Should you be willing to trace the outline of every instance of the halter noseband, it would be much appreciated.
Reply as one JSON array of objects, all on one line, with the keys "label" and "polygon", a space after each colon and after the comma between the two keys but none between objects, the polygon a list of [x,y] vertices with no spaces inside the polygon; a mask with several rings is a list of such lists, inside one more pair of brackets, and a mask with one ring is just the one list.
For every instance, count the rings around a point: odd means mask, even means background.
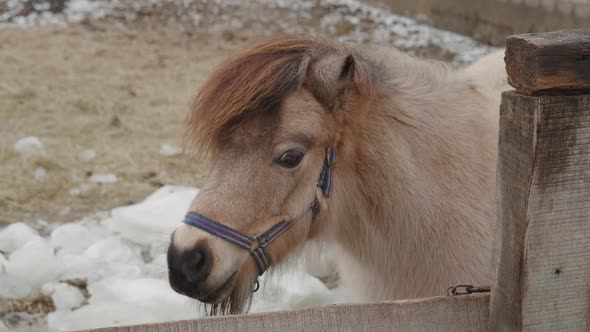
[{"label": "halter noseband", "polygon": [[[312,212],[312,224],[318,214],[320,209],[320,204],[316,197],[305,211],[293,219],[281,221],[273,226],[261,235],[252,237],[210,219],[200,214],[193,212],[188,212],[185,217],[184,223],[198,228],[231,243],[240,248],[248,251],[256,263],[260,276],[270,267],[270,260],[264,249],[268,245],[287,230],[311,210]],[[332,170],[336,156],[336,151],[334,147],[329,147],[326,152],[326,156],[318,181],[318,187],[321,188],[323,194],[326,198],[331,194],[332,186]]]}]

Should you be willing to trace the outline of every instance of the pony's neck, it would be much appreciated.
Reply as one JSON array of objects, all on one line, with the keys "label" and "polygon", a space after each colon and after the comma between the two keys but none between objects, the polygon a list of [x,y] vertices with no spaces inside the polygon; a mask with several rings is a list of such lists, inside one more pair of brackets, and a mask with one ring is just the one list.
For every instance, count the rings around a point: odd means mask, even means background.
[{"label": "pony's neck", "polygon": [[[461,242],[461,237],[470,233],[468,224],[464,222],[473,211],[457,211],[456,207],[464,204],[459,196],[454,202],[447,197],[461,189],[446,184],[453,174],[444,174],[445,169],[462,169],[469,172],[472,165],[460,164],[466,153],[474,153],[473,146],[466,146],[462,140],[473,140],[474,133],[456,134],[465,125],[462,114],[441,116],[439,110],[455,106],[460,110],[476,106],[458,100],[454,105],[445,95],[466,94],[468,83],[457,77],[451,77],[445,68],[394,54],[384,65],[386,70],[381,81],[381,91],[370,106],[370,111],[363,121],[344,117],[337,168],[334,174],[335,183],[333,233],[335,241],[360,265],[357,269],[381,272],[367,277],[377,279],[369,281],[381,286],[373,287],[369,299],[403,298],[407,294],[417,294],[416,287],[424,287],[424,295],[431,295],[443,284],[454,278],[447,270],[455,264],[453,260],[466,253],[471,242],[461,243],[441,254],[441,250],[451,241]],[[376,280],[382,276],[388,276],[388,280]],[[404,282],[391,283],[394,278]],[[486,270],[478,264],[473,264],[479,268]]]}]

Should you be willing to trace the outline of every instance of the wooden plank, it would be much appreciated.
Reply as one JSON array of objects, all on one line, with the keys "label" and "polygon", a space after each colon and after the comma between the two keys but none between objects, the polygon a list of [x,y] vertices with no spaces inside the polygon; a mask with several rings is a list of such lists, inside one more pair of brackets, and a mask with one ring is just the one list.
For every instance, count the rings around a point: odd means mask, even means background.
[{"label": "wooden plank", "polygon": [[412,331],[486,331],[488,318],[489,295],[485,294],[472,295],[440,297],[422,299],[384,302],[379,303],[334,305],[308,308],[299,310],[243,315],[205,318],[194,320],[121,327],[114,327],[90,330],[87,332],[172,332],[227,331]]},{"label": "wooden plank", "polygon": [[490,311],[490,331],[516,331],[520,329],[521,315],[521,272],[524,256],[524,240],[527,224],[528,199],[530,184],[532,180],[536,123],[536,110],[531,100],[512,91],[503,93],[500,109],[500,121],[497,172],[496,200],[498,221],[493,248],[495,278],[492,284],[492,291]]},{"label": "wooden plank", "polygon": [[500,134],[497,179],[497,199],[499,223],[494,248],[497,259],[495,263],[496,276],[494,281],[490,307],[490,331],[590,331],[590,95],[530,97],[513,91],[503,94],[500,115]]},{"label": "wooden plank", "polygon": [[590,29],[580,29],[576,30],[567,30],[541,34],[535,33],[510,36],[506,41],[506,67],[509,83],[518,90],[526,94],[535,94],[545,90],[590,90]]},{"label": "wooden plank", "polygon": [[590,331],[590,325],[590,95],[568,97],[545,97],[540,100],[541,116],[537,138],[537,148],[535,169],[529,202],[530,212],[530,221],[525,249],[527,253],[524,274],[524,284],[526,291],[523,301],[523,325],[525,329],[540,331]]}]

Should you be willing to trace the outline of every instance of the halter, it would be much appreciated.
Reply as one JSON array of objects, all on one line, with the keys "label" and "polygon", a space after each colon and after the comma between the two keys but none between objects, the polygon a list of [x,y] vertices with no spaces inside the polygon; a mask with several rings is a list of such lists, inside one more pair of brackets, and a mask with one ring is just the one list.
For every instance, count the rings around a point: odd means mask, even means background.
[{"label": "halter", "polygon": [[[229,242],[240,248],[248,251],[254,260],[260,276],[270,267],[270,260],[264,249],[268,245],[292,226],[310,211],[312,212],[312,224],[320,210],[320,204],[316,197],[305,211],[293,219],[282,221],[276,224],[259,236],[252,237],[210,219],[198,213],[192,212],[188,212],[183,222],[186,224],[193,226]],[[321,189],[324,196],[327,197],[331,194],[332,186],[332,171],[336,157],[336,149],[330,146],[326,151],[326,155],[317,185]]]}]

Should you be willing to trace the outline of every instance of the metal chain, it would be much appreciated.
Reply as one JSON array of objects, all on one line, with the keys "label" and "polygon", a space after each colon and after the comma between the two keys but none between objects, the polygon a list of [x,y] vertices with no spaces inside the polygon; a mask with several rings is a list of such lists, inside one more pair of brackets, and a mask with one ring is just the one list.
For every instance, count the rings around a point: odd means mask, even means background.
[{"label": "metal chain", "polygon": [[489,286],[477,286],[461,284],[460,284],[449,287],[447,290],[448,295],[451,296],[465,295],[475,293],[484,293],[491,292],[491,287]]}]

